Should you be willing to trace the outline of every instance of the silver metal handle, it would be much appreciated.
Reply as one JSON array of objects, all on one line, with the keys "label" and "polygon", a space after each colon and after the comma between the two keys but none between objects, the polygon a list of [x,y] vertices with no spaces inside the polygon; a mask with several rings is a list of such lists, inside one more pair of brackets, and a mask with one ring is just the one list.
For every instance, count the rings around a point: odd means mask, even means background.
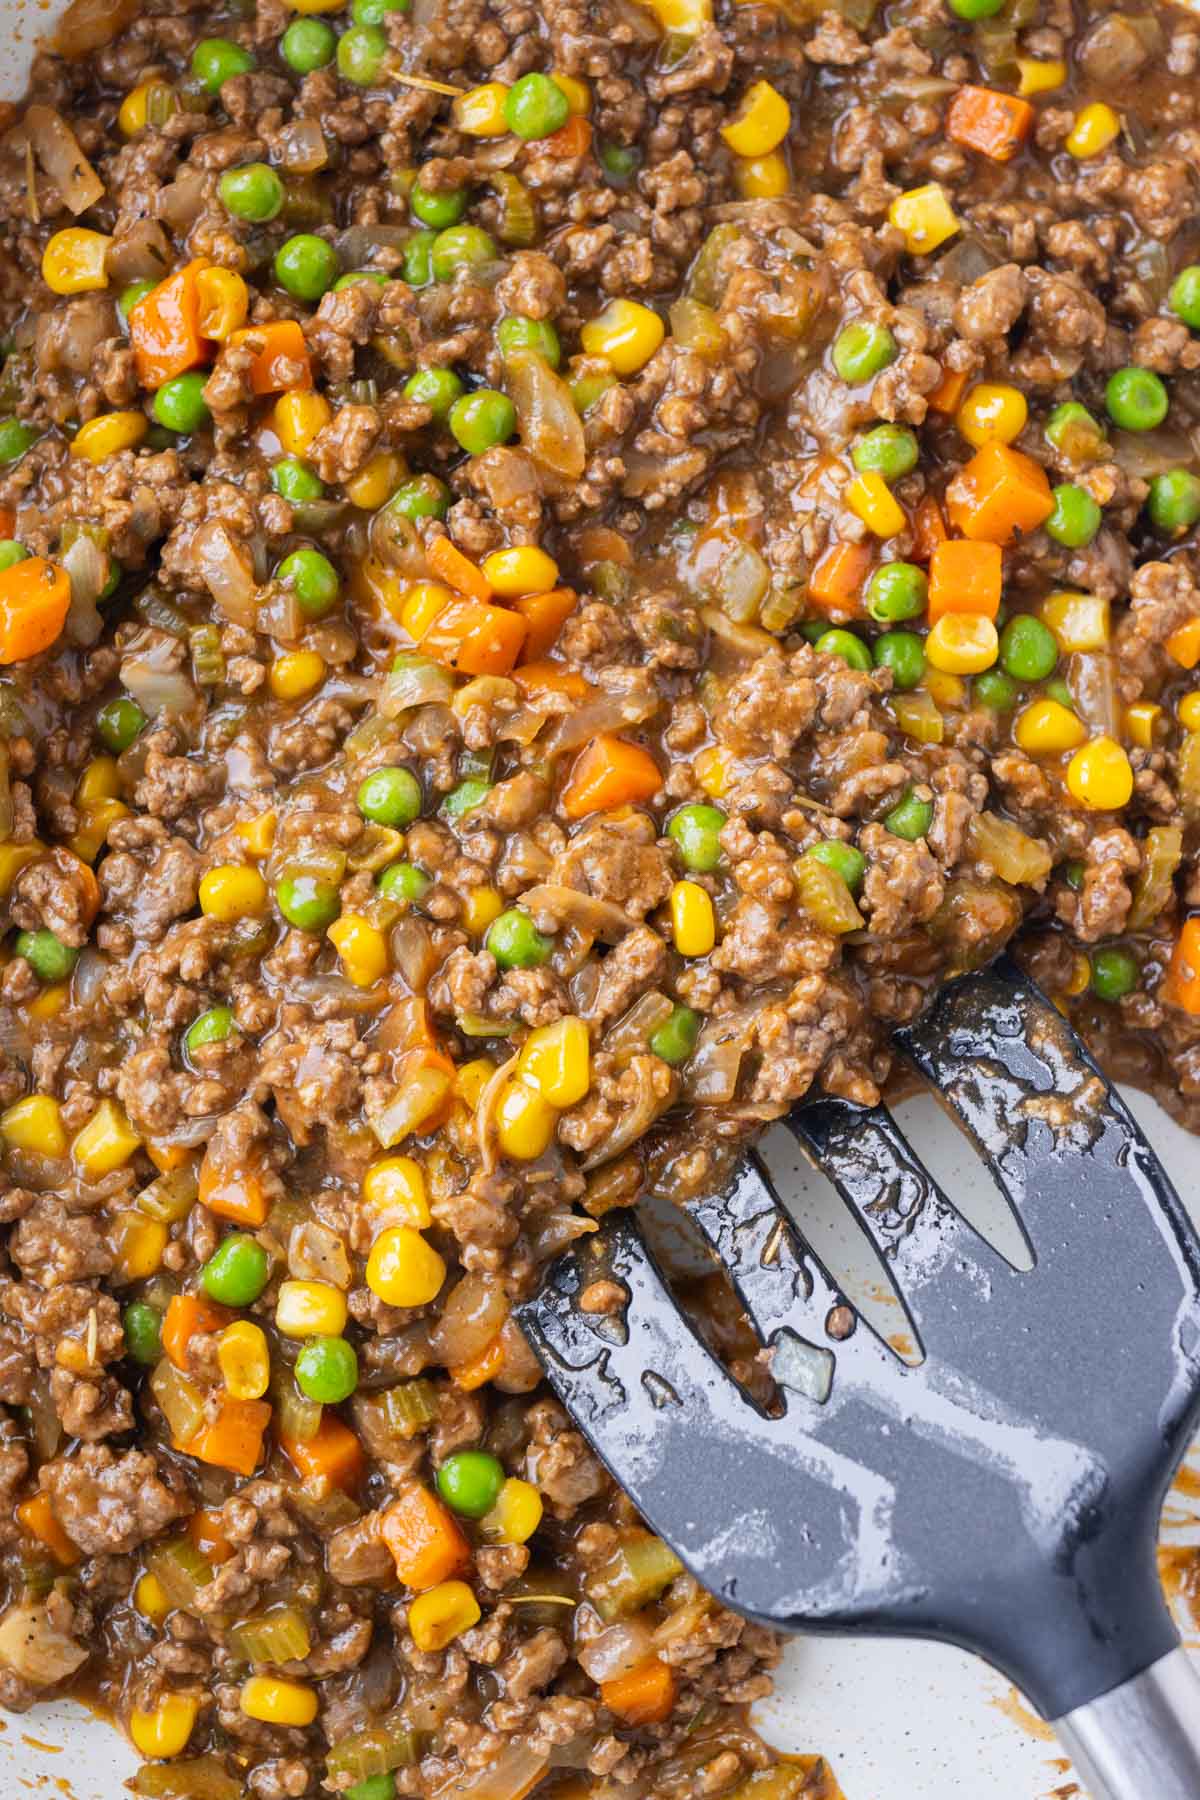
[{"label": "silver metal handle", "polygon": [[1200,1679],[1182,1648],[1176,1649],[1127,1682],[1055,1721],[1054,1728],[1092,1800],[1200,1800]]}]

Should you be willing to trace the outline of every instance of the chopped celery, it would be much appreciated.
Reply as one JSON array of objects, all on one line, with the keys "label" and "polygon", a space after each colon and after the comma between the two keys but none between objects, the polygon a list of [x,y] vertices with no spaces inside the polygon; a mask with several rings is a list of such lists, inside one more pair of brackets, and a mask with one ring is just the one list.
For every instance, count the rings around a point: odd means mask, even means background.
[{"label": "chopped celery", "polygon": [[338,1786],[355,1785],[372,1777],[415,1763],[421,1754],[423,1735],[412,1730],[397,1709],[374,1725],[369,1726],[345,1739],[331,1749],[326,1760],[326,1770],[331,1783],[336,1782]]},{"label": "chopped celery", "polygon": [[176,1223],[185,1218],[196,1201],[198,1192],[198,1176],[196,1167],[191,1161],[175,1169],[162,1173],[138,1194],[136,1204],[139,1210],[151,1218],[165,1224]]},{"label": "chopped celery", "polygon": [[165,1357],[156,1366],[150,1378],[149,1386],[170,1428],[175,1446],[182,1447],[189,1443],[200,1430],[204,1422],[204,1398],[198,1387]]},{"label": "chopped celery", "polygon": [[588,1596],[604,1620],[609,1623],[631,1616],[655,1599],[683,1571],[681,1562],[663,1540],[644,1530],[633,1529],[626,1532],[610,1556],[592,1573],[587,1584]]},{"label": "chopped celery", "polygon": [[148,1764],[141,1767],[130,1783],[132,1792],[149,1800],[240,1800],[245,1791],[241,1782],[228,1773],[221,1759],[215,1756],[207,1755],[194,1758]]},{"label": "chopped celery", "polygon": [[1132,906],[1127,922],[1129,930],[1141,930],[1154,922],[1172,897],[1175,875],[1182,861],[1183,833],[1177,825],[1150,828],[1143,843],[1143,865],[1134,888]]},{"label": "chopped celery", "polygon": [[311,1649],[311,1635],[308,1622],[295,1606],[280,1606],[247,1619],[234,1628],[231,1635],[236,1648],[245,1659],[256,1665],[279,1664],[306,1659]]},{"label": "chopped celery", "polygon": [[792,865],[801,905],[819,929],[837,935],[862,928],[864,921],[846,881],[835,869],[811,857],[802,856]]},{"label": "chopped celery", "polygon": [[402,1445],[437,1416],[437,1392],[428,1380],[421,1378],[358,1399],[355,1406],[371,1419],[372,1441],[381,1443],[389,1438]]},{"label": "chopped celery", "polygon": [[290,1367],[275,1365],[272,1371],[270,1394],[275,1407],[275,1427],[278,1435],[308,1443],[316,1436],[321,1424],[323,1409],[321,1403],[310,1400],[300,1392]]},{"label": "chopped celery", "polygon": [[187,1538],[177,1538],[153,1549],[147,1557],[147,1569],[157,1578],[168,1598],[174,1606],[187,1609],[194,1605],[198,1591],[213,1579],[214,1569]]}]

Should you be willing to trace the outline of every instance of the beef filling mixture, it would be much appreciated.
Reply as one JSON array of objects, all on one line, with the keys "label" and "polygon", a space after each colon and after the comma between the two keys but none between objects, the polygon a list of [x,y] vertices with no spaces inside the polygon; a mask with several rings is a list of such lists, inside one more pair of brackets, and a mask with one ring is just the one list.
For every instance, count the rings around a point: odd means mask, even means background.
[{"label": "beef filling mixture", "polygon": [[[1170,6],[1051,0],[750,0],[256,0],[78,0],[0,138],[0,930],[0,1411],[0,1701],[15,1710],[81,1684],[122,1720],[145,1761],[137,1792],[211,1800],[790,1797],[812,1773],[777,1761],[746,1723],[778,1653],[772,1637],[719,1608],[642,1525],[546,1391],[511,1312],[556,1253],[647,1193],[683,1199],[720,1180],[740,1142],[812,1089],[872,1104],[890,1072],[889,1029],[1009,941],[1118,1074],[1157,1088],[1186,1123],[1200,1123],[1200,80],[1200,23]],[[715,1326],[754,1388],[769,1372],[720,1307]],[[620,1296],[599,1278],[583,1302],[604,1313]]]}]

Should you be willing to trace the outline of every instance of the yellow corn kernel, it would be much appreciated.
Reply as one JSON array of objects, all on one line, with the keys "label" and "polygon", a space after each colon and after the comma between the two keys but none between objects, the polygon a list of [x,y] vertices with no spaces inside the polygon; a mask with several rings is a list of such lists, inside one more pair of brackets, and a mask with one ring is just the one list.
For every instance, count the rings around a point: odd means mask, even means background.
[{"label": "yellow corn kernel", "polygon": [[1060,992],[1067,997],[1076,997],[1088,988],[1091,978],[1091,966],[1088,958],[1080,953],[1076,953],[1073,960],[1071,974]]},{"label": "yellow corn kernel", "polygon": [[477,1107],[484,1088],[495,1072],[495,1065],[487,1057],[479,1057],[457,1067],[455,1082],[456,1093],[472,1111]]},{"label": "yellow corn kernel", "polygon": [[203,914],[227,923],[263,916],[267,910],[269,898],[266,882],[257,869],[242,865],[223,865],[208,871],[199,883],[199,902]]},{"label": "yellow corn kernel", "polygon": [[1067,64],[1059,59],[1048,59],[1042,60],[1018,56],[1016,60],[1019,76],[1018,94],[1026,98],[1061,87],[1067,79]]},{"label": "yellow corn kernel", "polygon": [[553,1138],[557,1123],[557,1112],[533,1086],[518,1077],[509,1080],[503,1087],[496,1110],[497,1140],[502,1154],[516,1161],[532,1161],[544,1154]]},{"label": "yellow corn kernel", "polygon": [[147,125],[148,117],[148,98],[151,86],[151,82],[145,82],[131,90],[125,97],[119,109],[117,121],[121,134],[127,138],[132,138]]},{"label": "yellow corn kernel", "polygon": [[505,115],[505,102],[508,92],[507,86],[499,82],[491,82],[476,87],[456,97],[451,108],[451,119],[455,129],[480,139],[507,135],[509,129]]},{"label": "yellow corn kernel", "polygon": [[361,915],[344,913],[328,927],[327,936],[338,952],[344,973],[355,986],[368,989],[388,972],[389,956],[387,941],[382,932]]},{"label": "yellow corn kernel", "polygon": [[115,1255],[114,1277],[118,1285],[149,1279],[161,1266],[169,1235],[167,1225],[134,1209],[117,1213],[113,1226],[113,1243]]},{"label": "yellow corn kernel", "polygon": [[1050,594],[1041,605],[1042,620],[1053,633],[1063,654],[1100,649],[1109,645],[1111,634],[1110,601],[1091,594],[1063,591]]},{"label": "yellow corn kernel", "polygon": [[734,154],[745,157],[761,157],[776,149],[786,136],[792,123],[789,103],[768,81],[758,80],[747,90],[734,116],[721,129],[721,136]]},{"label": "yellow corn kernel", "polygon": [[1121,133],[1121,117],[1109,106],[1102,102],[1095,102],[1084,107],[1076,114],[1071,131],[1065,140],[1067,151],[1077,159],[1084,160],[1102,153]]},{"label": "yellow corn kernel", "polygon": [[956,414],[956,424],[961,434],[973,446],[978,448],[992,442],[1013,443],[1027,424],[1028,408],[1026,398],[1020,390],[1007,384],[978,383],[967,392]]},{"label": "yellow corn kernel", "polygon": [[107,235],[78,226],[71,226],[57,232],[48,241],[42,259],[42,275],[53,292],[63,295],[106,288],[109,284],[105,258],[112,239]]},{"label": "yellow corn kernel", "polygon": [[606,358],[617,375],[628,376],[637,373],[652,357],[662,344],[665,333],[662,319],[650,308],[625,298],[611,300],[602,311],[583,326],[579,339],[586,355]]},{"label": "yellow corn kernel", "polygon": [[69,848],[83,861],[92,864],[105,844],[111,825],[130,814],[130,808],[118,799],[103,799],[88,802],[78,808],[79,828],[69,841]]},{"label": "yellow corn kernel", "polygon": [[110,756],[96,756],[85,766],[76,785],[75,798],[77,805],[85,805],[96,800],[117,798],[121,790],[120,774],[116,760]]},{"label": "yellow corn kernel", "polygon": [[134,1603],[137,1611],[156,1624],[162,1621],[170,1610],[170,1602],[166,1592],[157,1576],[146,1572],[139,1579],[134,1590]]},{"label": "yellow corn kernel", "polygon": [[198,1713],[198,1702],[189,1696],[168,1693],[150,1713],[136,1709],[131,1713],[129,1729],[134,1745],[142,1755],[154,1758],[167,1758],[178,1756],[188,1744]]},{"label": "yellow corn kernel", "polygon": [[[318,1709],[318,1698],[315,1690],[307,1685],[275,1677],[253,1676],[244,1681],[240,1696],[240,1708],[245,1716],[266,1723],[280,1726],[305,1727],[313,1723]],[[332,10],[326,3],[317,8],[308,0],[301,6],[294,0],[288,0],[294,11]]]},{"label": "yellow corn kernel", "polygon": [[715,918],[712,901],[707,891],[697,883],[684,880],[675,883],[671,891],[670,902],[673,937],[676,950],[682,955],[692,957],[706,956],[713,948],[716,940]]},{"label": "yellow corn kernel", "polygon": [[964,706],[966,699],[966,688],[960,676],[937,669],[928,668],[924,676],[921,685],[929,694],[939,708],[944,709]]},{"label": "yellow corn kernel", "polygon": [[332,418],[332,408],[323,396],[311,391],[297,390],[282,394],[276,402],[272,416],[273,427],[285,454],[302,458],[311,444]]},{"label": "yellow corn kernel", "polygon": [[222,343],[244,325],[248,314],[249,296],[245,281],[237,272],[210,264],[197,272],[196,289],[199,299],[198,329],[201,336]]},{"label": "yellow corn kernel", "polygon": [[994,666],[999,654],[999,640],[995,624],[984,615],[948,613],[941,616],[929,631],[925,641],[925,653],[928,661],[936,670],[955,675],[976,674]]},{"label": "yellow corn kernel", "polygon": [[556,587],[559,575],[558,565],[544,550],[532,545],[514,547],[493,552],[482,563],[482,573],[496,595],[503,598],[513,598],[549,592]]},{"label": "yellow corn kernel", "polygon": [[300,1280],[287,1280],[282,1283],[278,1292],[275,1317],[276,1328],[285,1336],[295,1338],[314,1336],[341,1336],[347,1321],[347,1301],[340,1289],[327,1282]]},{"label": "yellow corn kernel", "polygon": [[1020,748],[1034,754],[1059,753],[1074,749],[1084,742],[1087,735],[1085,726],[1073,711],[1054,699],[1044,698],[1033,702],[1023,710],[1015,721],[1014,736]]},{"label": "yellow corn kernel", "polygon": [[432,1222],[424,1174],[419,1164],[410,1157],[399,1155],[381,1159],[370,1166],[364,1176],[362,1186],[363,1198],[377,1215],[420,1229],[428,1228]]},{"label": "yellow corn kernel", "polygon": [[[1148,749],[1153,746],[1156,727],[1162,712],[1162,706],[1149,702],[1138,702],[1126,707],[1124,714],[1125,735],[1136,747]],[[1200,721],[1200,707],[1196,716]]]},{"label": "yellow corn kernel", "polygon": [[150,425],[145,413],[130,410],[116,412],[94,418],[81,426],[70,444],[71,454],[83,457],[97,465],[123,450],[135,448],[145,436]]},{"label": "yellow corn kernel", "polygon": [[442,610],[454,597],[450,589],[439,583],[425,581],[412,584],[406,591],[401,607],[399,621],[412,640],[418,644]]},{"label": "yellow corn kernel", "polygon": [[327,674],[327,664],[317,652],[300,650],[285,653],[273,659],[268,672],[268,684],[273,697],[286,701],[304,698],[313,693],[321,684]]},{"label": "yellow corn kernel", "polygon": [[488,886],[479,886],[469,890],[463,910],[463,926],[471,936],[481,936],[504,909],[504,900],[495,888]]},{"label": "yellow corn kernel", "polygon": [[1200,731],[1200,689],[1182,696],[1176,707],[1177,719],[1186,731]]},{"label": "yellow corn kernel", "polygon": [[0,1115],[0,1134],[9,1148],[39,1153],[53,1158],[65,1155],[67,1143],[58,1102],[48,1095],[32,1095],[14,1103]]},{"label": "yellow corn kernel", "polygon": [[709,24],[713,22],[713,9],[712,0],[649,0],[650,8],[665,33],[677,33],[681,36],[695,37]]},{"label": "yellow corn kernel", "polygon": [[446,1266],[442,1257],[417,1229],[404,1225],[389,1227],[381,1232],[372,1245],[367,1261],[365,1279],[370,1291],[387,1304],[400,1307],[423,1306],[436,1298],[445,1281]]},{"label": "yellow corn kernel", "polygon": [[267,1392],[270,1376],[270,1360],[268,1342],[262,1329],[251,1321],[242,1319],[230,1324],[219,1335],[217,1341],[217,1357],[226,1390],[234,1399],[259,1399]]},{"label": "yellow corn kernel", "polygon": [[372,455],[359,471],[343,484],[345,493],[352,505],[367,511],[376,511],[389,500],[404,478],[408,468],[404,459],[392,450],[381,450]]},{"label": "yellow corn kernel", "polygon": [[448,1580],[416,1597],[410,1605],[407,1620],[408,1629],[418,1650],[424,1653],[437,1653],[480,1620],[481,1609],[471,1588],[461,1580]]},{"label": "yellow corn kernel", "polygon": [[508,1478],[503,1484],[494,1506],[481,1522],[481,1532],[492,1541],[511,1544],[524,1544],[537,1529],[543,1516],[543,1503],[538,1489],[529,1482],[519,1478]]},{"label": "yellow corn kernel", "polygon": [[1133,772],[1125,749],[1108,736],[1099,736],[1078,749],[1067,766],[1066,778],[1068,790],[1076,801],[1090,810],[1099,811],[1119,810],[1129,802],[1133,791]]},{"label": "yellow corn kernel", "polygon": [[71,1147],[71,1155],[91,1180],[98,1179],[127,1163],[140,1146],[142,1141],[117,1103],[107,1098],[102,1100],[91,1118],[75,1138]]},{"label": "yellow corn kernel", "polygon": [[910,255],[928,255],[962,228],[945,192],[938,183],[929,183],[919,188],[907,191],[896,198],[889,208],[889,222],[904,234],[906,247]]},{"label": "yellow corn kernel", "polygon": [[330,13],[343,10],[348,0],[284,0],[290,11],[304,15]]},{"label": "yellow corn kernel", "polygon": [[268,855],[273,845],[277,819],[274,810],[268,810],[247,821],[240,822],[235,829],[238,837],[252,855],[259,857]]},{"label": "yellow corn kernel", "polygon": [[8,842],[0,843],[0,900],[7,897],[18,874],[27,864],[45,853],[47,847],[37,839],[18,844]]},{"label": "yellow corn kernel", "polygon": [[521,1051],[517,1069],[519,1076],[533,1085],[552,1106],[562,1109],[572,1106],[585,1097],[590,1084],[590,1047],[588,1030],[582,1019],[568,1015],[551,1024],[532,1030]]},{"label": "yellow corn kernel", "polygon": [[716,746],[711,746],[697,754],[693,761],[693,771],[699,784],[710,797],[719,799],[729,791],[731,781],[728,754]]},{"label": "yellow corn kernel", "polygon": [[565,96],[572,115],[585,117],[590,114],[592,103],[592,94],[589,84],[582,79],[554,70],[552,74],[552,80]]},{"label": "yellow corn kernel", "polygon": [[883,539],[892,538],[907,527],[907,515],[892,494],[883,476],[875,470],[856,476],[847,491],[845,498],[848,506],[874,534]]},{"label": "yellow corn kernel", "polygon": [[69,987],[65,982],[43,988],[35,997],[26,1004],[25,1010],[28,1018],[40,1022],[44,1022],[57,1016],[64,1009],[69,997]]},{"label": "yellow corn kernel", "polygon": [[791,187],[791,179],[787,161],[782,153],[776,150],[759,157],[737,159],[734,168],[735,183],[740,196],[745,199],[776,198],[787,194]]}]

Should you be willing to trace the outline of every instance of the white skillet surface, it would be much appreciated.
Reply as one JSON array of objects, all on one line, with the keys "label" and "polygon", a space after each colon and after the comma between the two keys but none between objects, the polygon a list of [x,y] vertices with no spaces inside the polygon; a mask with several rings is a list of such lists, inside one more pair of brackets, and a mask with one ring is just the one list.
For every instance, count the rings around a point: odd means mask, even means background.
[{"label": "white skillet surface", "polygon": [[[1013,1689],[972,1657],[940,1645],[808,1636],[787,1647],[774,1696],[757,1710],[757,1724],[780,1749],[827,1755],[849,1800],[1042,1800],[1073,1791],[1070,1767],[1042,1725],[1022,1706]],[[137,1758],[114,1728],[72,1703],[55,1703],[20,1717],[0,1713],[0,1797],[63,1795],[64,1800],[117,1800]],[[897,1110],[909,1136],[950,1194],[970,1195],[986,1208],[992,1186],[965,1141],[935,1105],[915,1099]],[[0,97],[18,98],[23,89],[35,40],[49,29],[66,0],[0,0]],[[1142,1094],[1127,1096],[1200,1228],[1196,1143]],[[821,1182],[797,1161],[786,1138],[775,1168],[792,1170],[782,1189],[819,1205]],[[1200,1538],[1200,1509],[1181,1498],[1166,1535]],[[1200,1645],[1196,1622],[1180,1618],[1181,1627]]]}]

